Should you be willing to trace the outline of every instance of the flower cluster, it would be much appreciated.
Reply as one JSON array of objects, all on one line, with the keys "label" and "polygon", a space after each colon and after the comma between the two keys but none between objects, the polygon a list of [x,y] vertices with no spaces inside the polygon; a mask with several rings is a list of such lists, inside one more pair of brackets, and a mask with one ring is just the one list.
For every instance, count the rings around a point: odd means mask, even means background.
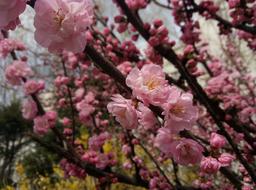
[{"label": "flower cluster", "polygon": [[198,110],[193,104],[193,96],[189,93],[183,93],[181,90],[174,86],[170,87],[165,79],[165,75],[161,67],[161,66],[153,64],[145,64],[140,71],[137,67],[136,67],[131,70],[126,79],[127,85],[132,89],[134,97],[143,102],[138,105],[134,104],[132,100],[126,99],[119,95],[115,95],[112,100],[108,105],[109,112],[113,114],[118,122],[125,128],[130,129],[134,129],[138,128],[138,124],[147,130],[155,127],[158,123],[157,119],[152,112],[147,106],[152,105],[159,106],[164,110],[162,114],[164,115],[164,127],[159,129],[155,141],[155,146],[159,148],[162,152],[171,157],[177,162],[184,165],[199,163],[202,157],[203,148],[196,141],[179,137],[179,132],[185,130],[183,129],[191,130],[198,117]]}]

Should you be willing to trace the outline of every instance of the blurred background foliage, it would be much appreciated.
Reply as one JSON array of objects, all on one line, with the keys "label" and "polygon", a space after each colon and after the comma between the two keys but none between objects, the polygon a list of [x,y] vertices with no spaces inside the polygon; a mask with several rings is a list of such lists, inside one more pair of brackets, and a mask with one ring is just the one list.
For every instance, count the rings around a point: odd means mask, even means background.
[{"label": "blurred background foliage", "polygon": [[[26,134],[30,132],[33,124],[23,119],[20,109],[20,103],[14,102],[7,106],[0,106],[0,176],[0,189],[3,190],[53,190],[78,190],[82,189],[89,190],[99,189],[97,187],[98,182],[97,179],[89,176],[83,179],[73,178],[75,177],[66,178],[63,171],[59,166],[60,158],[56,155],[31,141]],[[128,161],[121,150],[121,144],[119,141],[118,137],[114,137],[103,145],[103,152],[113,152],[118,164],[113,170],[132,176],[134,173],[134,169],[124,170],[121,164]],[[181,180],[189,184],[198,177],[194,171],[195,168],[183,168],[181,166],[178,174]],[[153,164],[148,155],[138,144],[135,148],[136,154],[139,155],[150,169],[155,169],[156,166]],[[87,127],[82,127],[80,131],[78,141],[83,144],[84,148],[88,146],[88,140],[90,136],[90,132]],[[135,188],[135,187],[122,184],[112,184],[105,188],[111,190],[139,190],[144,188]],[[54,136],[50,133],[44,137],[44,140],[49,143],[55,141]],[[161,164],[165,169],[170,167],[170,161]],[[172,170],[166,170],[167,175],[173,178],[172,174]]]}]

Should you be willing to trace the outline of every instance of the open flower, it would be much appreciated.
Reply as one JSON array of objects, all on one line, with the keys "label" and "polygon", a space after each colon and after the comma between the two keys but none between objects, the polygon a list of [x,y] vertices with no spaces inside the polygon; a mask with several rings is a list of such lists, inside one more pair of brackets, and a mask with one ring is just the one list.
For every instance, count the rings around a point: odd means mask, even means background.
[{"label": "open flower", "polygon": [[15,85],[21,85],[22,79],[25,78],[29,77],[33,75],[33,71],[31,69],[27,64],[26,62],[20,61],[15,61],[10,65],[8,65],[5,71],[5,77],[10,84]]},{"label": "open flower", "polygon": [[4,29],[6,30],[11,29],[15,29],[16,26],[20,23],[19,16],[22,12],[23,13],[26,7],[26,0],[1,0],[0,3],[0,29]]},{"label": "open flower", "polygon": [[168,101],[164,106],[165,123],[165,127],[168,127],[173,133],[177,133],[185,129],[191,129],[191,128],[195,123],[198,117],[198,111],[197,107],[193,105],[193,98],[192,94],[188,93],[182,93],[179,89],[175,87],[171,87],[170,92],[171,92],[169,96]]},{"label": "open flower", "polygon": [[171,150],[173,158],[177,163],[183,165],[196,164],[200,162],[202,158],[203,154],[202,155],[203,149],[203,147],[195,141],[190,139],[186,139],[184,138],[180,140],[179,140],[174,143],[173,144],[171,148],[173,150]]},{"label": "open flower", "polygon": [[52,52],[59,53],[63,50],[71,51],[75,53],[81,52],[84,50],[86,43],[86,32],[88,28],[93,22],[93,5],[91,0],[61,0],[37,0],[35,6],[35,12],[36,12],[34,24],[36,29],[35,34],[35,38],[38,43]]},{"label": "open flower", "polygon": [[25,119],[31,120],[35,118],[37,114],[38,110],[37,106],[34,100],[30,99],[25,99],[27,100],[23,101],[22,106],[22,114]]},{"label": "open flower", "polygon": [[133,95],[139,99],[142,100],[145,105],[151,104],[153,105],[160,106],[165,103],[168,97],[169,93],[169,87],[166,80],[165,81],[165,76],[161,66],[153,64],[146,64],[148,65],[144,65],[142,69],[140,70],[136,67],[131,70],[126,79],[126,83],[133,91]]},{"label": "open flower", "polygon": [[111,98],[113,100],[107,106],[108,111],[113,114],[118,122],[124,127],[128,129],[132,129],[137,128],[138,124],[138,120],[136,110],[132,104],[132,101],[128,99],[126,99],[120,95],[118,93]]}]

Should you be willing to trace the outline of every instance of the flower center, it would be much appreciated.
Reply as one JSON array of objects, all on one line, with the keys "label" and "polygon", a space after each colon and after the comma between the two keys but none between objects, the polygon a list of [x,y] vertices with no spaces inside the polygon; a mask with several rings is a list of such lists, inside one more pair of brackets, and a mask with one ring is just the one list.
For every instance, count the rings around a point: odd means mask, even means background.
[{"label": "flower center", "polygon": [[53,18],[57,26],[60,28],[64,19],[65,19],[65,15],[63,13],[61,8],[60,7],[56,13],[55,11],[55,15],[54,18]]},{"label": "flower center", "polygon": [[180,154],[184,157],[185,157],[189,156],[190,148],[191,147],[186,144],[182,145],[182,146],[180,150]]},{"label": "flower center", "polygon": [[177,116],[180,116],[185,113],[185,110],[183,106],[178,104],[176,104],[170,109],[170,113],[171,113]]},{"label": "flower center", "polygon": [[146,83],[143,85],[148,86],[146,87],[150,90],[153,90],[159,86],[159,81],[157,80],[155,80],[152,78],[150,79],[144,82]]}]

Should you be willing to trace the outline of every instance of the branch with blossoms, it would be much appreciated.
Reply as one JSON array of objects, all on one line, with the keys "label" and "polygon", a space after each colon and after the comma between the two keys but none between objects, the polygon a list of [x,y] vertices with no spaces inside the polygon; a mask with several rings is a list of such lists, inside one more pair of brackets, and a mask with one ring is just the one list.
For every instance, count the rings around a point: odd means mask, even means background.
[{"label": "branch with blossoms", "polygon": [[[120,13],[113,19],[120,34],[127,31],[131,36],[131,40],[120,40],[113,32],[113,28],[109,28],[107,22],[98,16],[94,17],[94,9],[91,0],[74,1],[53,1],[41,0],[33,1],[17,0],[15,6],[11,6],[7,1],[0,5],[0,15],[4,18],[0,23],[1,30],[14,30],[19,23],[19,16],[25,9],[27,3],[35,9],[35,40],[50,52],[59,56],[62,61],[62,69],[53,63],[52,67],[57,77],[54,82],[57,98],[55,111],[45,111],[39,100],[39,95],[45,88],[44,82],[32,80],[34,73],[27,63],[27,59],[18,57],[15,53],[18,49],[17,42],[6,39],[0,46],[6,57],[9,53],[15,61],[6,68],[5,76],[9,84],[16,86],[22,86],[26,99],[23,104],[23,117],[34,122],[34,134],[29,134],[30,137],[43,146],[63,157],[60,164],[67,177],[74,176],[83,179],[87,174],[98,178],[99,185],[109,184],[118,182],[151,189],[217,189],[223,187],[241,189],[253,187],[256,181],[254,158],[256,149],[255,142],[255,125],[252,120],[255,109],[255,101],[253,97],[244,95],[245,91],[235,82],[239,76],[235,75],[235,70],[227,70],[217,59],[213,59],[199,42],[200,25],[191,17],[195,10],[204,16],[218,20],[221,24],[221,32],[228,36],[229,32],[224,29],[234,27],[248,32],[246,39],[248,46],[254,49],[254,26],[246,26],[254,23],[255,17],[240,21],[234,20],[240,24],[231,24],[215,14],[217,9],[211,1],[203,1],[198,7],[193,1],[179,0],[172,1],[172,11],[176,24],[180,26],[182,35],[180,39],[187,45],[179,55],[173,49],[176,43],[168,37],[169,32],[161,19],[155,19],[152,24],[144,22],[138,13],[151,4],[145,0],[114,0]],[[114,140],[121,144],[122,151],[127,161],[121,164],[123,169],[132,171],[132,177],[114,171],[120,166],[113,152],[104,151],[104,146],[109,140]],[[195,166],[198,172],[198,179],[189,184],[181,180],[177,165]],[[180,75],[178,80],[164,72],[163,59],[174,65]],[[205,74],[197,65],[198,61],[203,64],[210,77],[203,88],[196,79]],[[245,2],[233,5],[230,1],[229,6],[235,12],[242,7],[244,16],[248,18],[251,12]],[[149,43],[144,57],[135,43],[141,36]],[[78,141],[79,131],[84,128],[89,131],[90,136],[86,145]],[[52,130],[61,144],[47,144],[43,139]],[[140,146],[156,168],[151,168],[137,152]],[[245,85],[251,95],[255,94],[253,89],[256,85],[250,82],[256,78],[249,77]],[[102,31],[97,28],[98,20],[105,27]],[[172,162],[165,171],[165,161]],[[174,177],[165,174],[170,170],[174,173]],[[239,171],[232,166],[233,162],[239,166]],[[61,130],[55,127],[60,122],[62,126]],[[146,147],[150,147],[150,152]]]}]

